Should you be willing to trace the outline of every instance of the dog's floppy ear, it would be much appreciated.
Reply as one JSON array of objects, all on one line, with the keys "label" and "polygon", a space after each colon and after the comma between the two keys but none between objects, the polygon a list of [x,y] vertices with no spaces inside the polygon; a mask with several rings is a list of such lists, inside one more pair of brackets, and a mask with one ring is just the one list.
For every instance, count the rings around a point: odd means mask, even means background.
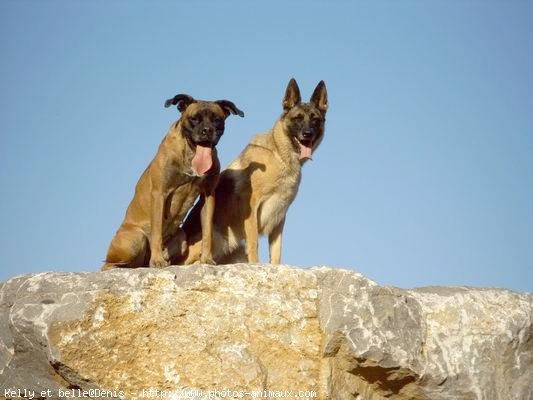
[{"label": "dog's floppy ear", "polygon": [[301,97],[299,88],[297,83],[294,78],[291,78],[286,90],[285,96],[283,102],[283,107],[285,111],[289,110],[300,103],[301,103]]},{"label": "dog's floppy ear", "polygon": [[321,80],[316,87],[314,91],[310,101],[323,113],[327,112],[328,107],[328,103],[326,86],[323,80]]},{"label": "dog's floppy ear", "polygon": [[196,101],[194,98],[186,94],[179,94],[171,98],[166,100],[164,106],[167,108],[171,106],[172,105],[177,105],[177,109],[181,112],[183,112],[188,106]]},{"label": "dog's floppy ear", "polygon": [[219,105],[222,109],[227,117],[231,114],[235,115],[239,115],[240,117],[244,117],[244,112],[237,108],[236,105],[232,102],[228,100],[219,100],[214,102]]}]

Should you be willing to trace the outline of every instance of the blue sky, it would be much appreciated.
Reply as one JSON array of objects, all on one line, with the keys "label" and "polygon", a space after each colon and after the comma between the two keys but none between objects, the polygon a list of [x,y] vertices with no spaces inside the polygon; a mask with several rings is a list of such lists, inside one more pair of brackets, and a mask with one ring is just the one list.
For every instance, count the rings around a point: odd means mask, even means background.
[{"label": "blue sky", "polygon": [[[224,166],[242,150],[253,134],[269,130],[281,112],[281,100],[289,78],[295,77],[306,100],[321,78],[327,83],[330,104],[325,137],[312,162],[305,164],[300,192],[289,211],[284,238],[283,262],[299,266],[327,265],[354,269],[383,284],[410,287],[433,285],[462,285],[500,287],[533,291],[533,2],[452,1],[362,2],[316,2],[46,1],[4,1],[0,5],[0,281],[21,273],[45,271],[93,271],[99,269],[109,242],[121,222],[139,176],[153,156],[169,125],[178,117],[177,110],[163,108],[164,100],[180,92],[202,99],[232,99],[246,114],[246,118],[230,118],[218,150]],[[261,243],[262,261],[268,261],[266,242]]]}]

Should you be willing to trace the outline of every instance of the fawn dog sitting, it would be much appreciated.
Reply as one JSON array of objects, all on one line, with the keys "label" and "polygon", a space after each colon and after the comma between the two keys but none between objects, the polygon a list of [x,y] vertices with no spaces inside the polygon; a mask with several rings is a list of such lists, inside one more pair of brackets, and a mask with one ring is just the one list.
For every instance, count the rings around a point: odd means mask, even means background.
[{"label": "fawn dog sitting", "polygon": [[118,267],[135,267],[148,266],[161,268],[169,265],[169,259],[185,250],[185,236],[180,227],[183,219],[200,193],[204,205],[201,209],[201,262],[212,263],[212,219],[215,202],[214,190],[219,178],[220,166],[215,147],[224,132],[226,118],[231,114],[242,116],[245,114],[230,101],[222,100],[212,102],[196,100],[189,95],[179,94],[165,102],[165,108],[175,104],[181,113],[180,119],[171,125],[155,156],[140,178],[136,186],[134,196],[126,212],[125,219],[112,240],[102,270]]}]

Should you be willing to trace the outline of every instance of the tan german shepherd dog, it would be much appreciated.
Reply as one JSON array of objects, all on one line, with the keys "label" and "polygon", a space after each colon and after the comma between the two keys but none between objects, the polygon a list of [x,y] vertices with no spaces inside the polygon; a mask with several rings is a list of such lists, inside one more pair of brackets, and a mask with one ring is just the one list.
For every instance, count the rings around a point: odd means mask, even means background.
[{"label": "tan german shepherd dog", "polygon": [[[255,136],[241,154],[222,172],[215,193],[215,203],[213,245],[213,257],[216,264],[242,261],[242,243],[244,242],[248,262],[253,263],[258,262],[258,238],[260,234],[269,236],[270,262],[277,264],[281,262],[281,251],[282,235],[286,214],[297,193],[301,179],[301,169],[306,160],[311,159],[313,151],[319,146],[324,134],[325,119],[328,103],[325,83],[321,81],[315,89],[308,103],[302,103],[299,89],[295,79],[290,79],[283,102],[283,113],[272,129],[266,133]],[[195,206],[187,218],[183,226],[187,239],[188,248],[183,256],[172,260],[172,263],[189,264],[200,261],[202,257],[201,212],[203,204],[202,198]]]}]

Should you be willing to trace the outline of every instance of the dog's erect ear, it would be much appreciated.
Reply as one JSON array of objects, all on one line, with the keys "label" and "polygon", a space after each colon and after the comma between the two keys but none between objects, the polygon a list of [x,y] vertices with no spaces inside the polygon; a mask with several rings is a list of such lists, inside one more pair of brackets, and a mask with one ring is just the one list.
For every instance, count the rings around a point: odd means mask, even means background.
[{"label": "dog's erect ear", "polygon": [[214,102],[219,105],[223,110],[227,118],[230,114],[241,116],[239,117],[244,117],[244,112],[237,108],[236,105],[232,102],[228,100],[219,100]]},{"label": "dog's erect ear", "polygon": [[167,108],[171,106],[172,105],[176,105],[178,110],[181,112],[185,111],[185,110],[188,106],[196,101],[194,98],[188,95],[184,94],[179,94],[170,99],[166,100],[164,106]]},{"label": "dog's erect ear", "polygon": [[283,102],[283,109],[286,111],[301,103],[301,97],[299,88],[294,78],[292,78],[289,83],[286,90],[285,96]]},{"label": "dog's erect ear", "polygon": [[326,112],[328,108],[328,103],[326,86],[323,80],[321,80],[316,87],[311,98],[310,102],[314,104],[322,113]]}]

